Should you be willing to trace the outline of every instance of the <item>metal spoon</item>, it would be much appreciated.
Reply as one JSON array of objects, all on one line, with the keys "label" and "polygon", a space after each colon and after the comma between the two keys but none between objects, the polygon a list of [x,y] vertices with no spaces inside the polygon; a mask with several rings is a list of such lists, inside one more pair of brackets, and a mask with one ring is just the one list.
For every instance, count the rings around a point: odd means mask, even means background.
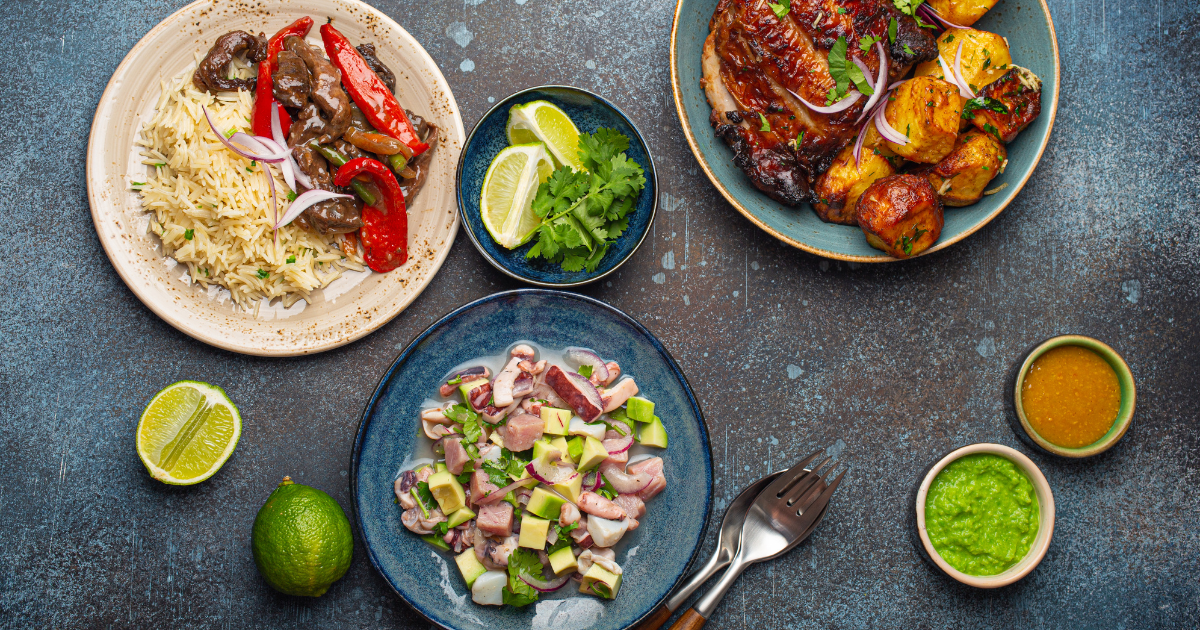
[{"label": "metal spoon", "polygon": [[[743,490],[731,503],[727,508],[720,527],[716,549],[706,564],[694,574],[661,605],[638,626],[636,630],[658,630],[670,617],[688,598],[694,592],[717,572],[729,564],[738,551],[741,533],[747,509],[761,491],[784,471],[778,471],[756,481]],[[802,468],[811,460],[800,463]]]}]

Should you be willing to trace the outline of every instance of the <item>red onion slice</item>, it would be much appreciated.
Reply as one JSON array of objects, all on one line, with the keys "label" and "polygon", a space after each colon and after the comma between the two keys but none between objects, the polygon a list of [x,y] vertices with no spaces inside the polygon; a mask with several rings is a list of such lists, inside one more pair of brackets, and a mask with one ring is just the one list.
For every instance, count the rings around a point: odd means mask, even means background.
[{"label": "red onion slice", "polygon": [[547,581],[534,578],[526,574],[520,574],[520,579],[528,585],[541,593],[546,593],[556,591],[566,584],[574,573],[570,573],[556,579]]},{"label": "red onion slice", "polygon": [[873,119],[877,129],[884,138],[898,145],[903,146],[907,145],[909,141],[908,137],[891,127],[887,121],[885,115],[886,107],[878,107]]},{"label": "red onion slice", "polygon": [[[206,108],[202,106],[202,110],[210,127],[221,143],[238,155],[247,159],[270,163],[277,163],[286,158],[287,154],[272,154],[266,151],[265,147],[251,136],[242,132],[238,132],[228,139],[224,131],[218,128],[215,124]],[[238,147],[233,143],[236,139],[252,150],[248,151]],[[261,155],[253,152],[255,150],[260,151]]]},{"label": "red onion slice", "polygon": [[831,114],[840,112],[848,109],[863,96],[862,93],[856,90],[850,90],[846,97],[830,106],[819,106],[809,103],[794,92],[788,89],[789,93],[799,100],[810,109],[818,113]]},{"label": "red onion slice", "polygon": [[603,382],[609,379],[609,371],[606,364],[602,358],[592,351],[583,348],[573,347],[566,349],[565,354],[566,359],[579,365],[588,365],[592,366],[592,378]]},{"label": "red onion slice", "polygon": [[874,75],[863,61],[856,57],[853,58],[853,62],[863,73],[867,83],[873,85],[875,81]]},{"label": "red onion slice", "polygon": [[544,458],[538,458],[526,465],[525,469],[533,478],[542,483],[553,485],[566,482],[578,475],[575,469],[569,466],[560,466],[549,463],[551,459],[558,460],[561,455],[556,456],[548,456]]},{"label": "red onion slice", "polygon": [[939,22],[947,28],[966,29],[970,27],[962,26],[951,22],[943,18],[937,11],[937,10],[927,4],[923,4],[917,8],[924,16],[935,20]]},{"label": "red onion slice", "polygon": [[856,169],[860,169],[860,162],[861,152],[867,131],[872,121],[868,120],[860,129],[854,146],[853,153],[855,161]]},{"label": "red onion slice", "polygon": [[634,442],[634,438],[631,436],[626,436],[626,437],[609,440],[605,440],[606,445],[611,441],[617,450],[607,449],[610,455],[616,455],[628,451]]},{"label": "red onion slice", "polygon": [[909,81],[909,79],[902,79],[904,80],[897,81],[893,83],[888,86],[888,91],[893,90],[899,86]]},{"label": "red onion slice", "polygon": [[515,482],[481,497],[471,500],[478,505],[484,505],[493,503],[504,498],[509,492],[532,485],[536,485],[538,481],[532,478],[527,478]]},{"label": "red onion slice", "polygon": [[961,70],[961,54],[964,41],[960,40],[956,53],[955,59],[954,74],[957,80],[960,90],[960,94],[967,98],[976,98],[975,94],[963,77]]},{"label": "red onion slice", "polygon": [[[881,42],[876,42],[875,46],[877,54],[880,60],[879,71],[879,77],[874,83],[874,91],[856,122],[856,124],[862,121],[868,117],[873,113],[872,109],[883,95],[885,85],[887,80],[889,69],[888,57]],[[856,149],[856,167],[858,160],[858,149]],[[860,138],[865,134],[860,133]]]},{"label": "red onion slice", "polygon": [[318,189],[309,190],[299,195],[296,199],[292,201],[283,217],[274,225],[275,229],[285,226],[295,219],[305,210],[315,204],[329,199],[340,198],[352,198],[352,196]]},{"label": "red onion slice", "polygon": [[573,382],[589,401],[592,404],[598,409],[603,410],[604,404],[598,391],[595,386],[590,380],[575,372],[564,372],[567,378]]},{"label": "red onion slice", "polygon": [[602,479],[597,471],[593,471],[588,473],[587,473],[582,482],[582,489],[594,492],[600,488],[602,484]]},{"label": "red onion slice", "polygon": [[[272,139],[277,151],[282,151],[287,150],[287,144],[283,137],[278,108],[282,106],[277,103],[272,106],[271,119],[271,127]],[[279,163],[285,181],[292,190],[298,192],[296,185],[296,180],[294,174],[292,157],[289,151],[288,158]]]}]

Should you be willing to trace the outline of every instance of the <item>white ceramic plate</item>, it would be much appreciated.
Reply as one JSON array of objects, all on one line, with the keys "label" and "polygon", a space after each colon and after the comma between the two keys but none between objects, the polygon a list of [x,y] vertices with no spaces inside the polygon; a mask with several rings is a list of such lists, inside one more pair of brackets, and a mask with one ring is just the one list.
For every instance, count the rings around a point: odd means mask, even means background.
[{"label": "white ceramic plate", "polygon": [[[240,353],[271,356],[299,355],[324,351],[358,339],[395,317],[420,294],[441,266],[452,245],[459,225],[454,192],[455,170],[465,135],[459,110],[445,78],[421,45],[391,18],[358,0],[264,0],[252,4],[231,0],[201,0],[184,7],[156,26],[129,52],[112,77],[100,101],[92,124],[87,157],[88,189],[93,218],[100,239],[116,271],[139,299],[172,326],[203,342]],[[271,34],[306,14],[319,26],[332,17],[334,25],[354,43],[375,42],[380,59],[396,73],[400,104],[435,123],[442,130],[427,182],[409,209],[409,262],[388,274],[350,272],[311,296],[311,302],[298,301],[289,308],[262,303],[256,313],[234,308],[227,292],[209,292],[187,282],[184,267],[165,257],[159,239],[147,231],[148,217],[128,182],[146,180],[148,172],[133,144],[142,124],[151,114],[161,91],[160,82],[178,75],[224,33],[236,29]],[[316,26],[308,39],[320,41]]]}]

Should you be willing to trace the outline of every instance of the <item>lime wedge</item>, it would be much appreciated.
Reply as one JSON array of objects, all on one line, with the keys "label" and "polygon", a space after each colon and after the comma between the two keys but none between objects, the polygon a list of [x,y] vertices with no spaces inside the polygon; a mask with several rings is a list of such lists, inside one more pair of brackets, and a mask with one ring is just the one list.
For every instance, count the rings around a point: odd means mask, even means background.
[{"label": "lime wedge", "polygon": [[557,106],[547,101],[534,101],[529,103],[511,108],[506,128],[507,135],[511,145],[524,144],[536,141],[545,143],[549,152],[553,155],[558,165],[567,165],[578,171],[585,170],[578,156],[580,132],[567,114]]},{"label": "lime wedge", "polygon": [[486,228],[496,242],[510,250],[527,242],[532,236],[541,221],[531,208],[539,185],[549,177],[553,170],[552,160],[543,143],[539,142],[506,147],[495,157],[486,174],[480,197],[481,218]]},{"label": "lime wedge", "polygon": [[141,417],[137,428],[136,443],[138,455],[154,479],[173,485],[191,485],[209,478],[222,466],[235,449],[241,433],[241,419],[238,410],[219,387],[196,381],[180,381],[161,390],[148,404]]}]

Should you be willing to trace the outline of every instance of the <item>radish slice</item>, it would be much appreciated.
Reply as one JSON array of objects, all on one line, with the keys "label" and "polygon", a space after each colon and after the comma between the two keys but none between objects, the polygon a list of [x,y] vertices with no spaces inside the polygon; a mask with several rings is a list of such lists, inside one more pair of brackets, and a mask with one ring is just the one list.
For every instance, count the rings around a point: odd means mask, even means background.
[{"label": "radish slice", "polygon": [[593,368],[591,378],[603,382],[609,379],[609,371],[606,364],[600,356],[593,352],[583,348],[574,347],[566,349],[565,354],[566,359],[579,365],[589,365]]},{"label": "radish slice", "polygon": [[315,204],[327,200],[337,198],[352,198],[352,196],[318,189],[305,191],[291,202],[285,214],[275,225],[275,229],[285,226],[295,219],[305,210]]},{"label": "radish slice", "polygon": [[788,89],[789,93],[800,101],[810,109],[818,113],[831,114],[840,112],[848,109],[863,96],[862,93],[856,90],[850,90],[846,97],[830,106],[819,106],[809,103],[794,92]]},{"label": "radish slice", "polygon": [[536,579],[526,574],[520,574],[520,579],[528,585],[541,593],[546,593],[556,591],[566,584],[574,573],[569,573],[561,577],[548,581]]}]

